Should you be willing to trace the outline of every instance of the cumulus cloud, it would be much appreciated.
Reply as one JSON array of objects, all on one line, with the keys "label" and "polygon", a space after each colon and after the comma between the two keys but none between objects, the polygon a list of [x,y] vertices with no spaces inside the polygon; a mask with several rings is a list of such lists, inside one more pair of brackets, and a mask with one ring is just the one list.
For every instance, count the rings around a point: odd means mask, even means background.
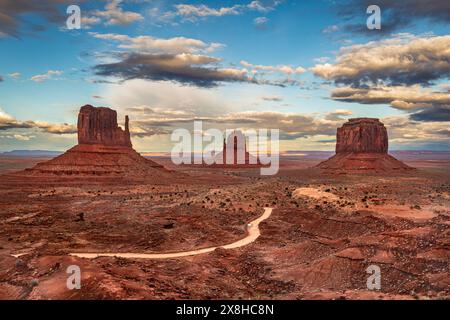
[{"label": "cumulus cloud", "polygon": [[201,87],[212,87],[216,86],[221,82],[244,82],[257,83],[257,81],[249,76],[246,70],[233,68],[220,68],[213,65],[221,60],[209,56],[188,54],[179,54],[175,55],[167,54],[154,55],[150,54],[127,53],[122,55],[123,59],[118,62],[98,65],[94,68],[96,75],[103,76],[120,78],[121,80],[140,79],[159,81],[166,80],[173,81],[188,85],[193,85]]},{"label": "cumulus cloud", "polygon": [[45,73],[46,74],[41,74],[33,76],[29,79],[35,82],[43,82],[47,80],[53,80],[55,79],[54,76],[57,76],[62,74],[63,72],[59,70],[50,70]]},{"label": "cumulus cloud", "polygon": [[204,117],[178,115],[161,117],[159,116],[152,116],[133,122],[140,128],[141,136],[150,135],[154,132],[147,129],[155,130],[159,128],[156,132],[161,135],[163,131],[172,132],[173,128],[190,127],[195,120],[202,120],[205,126],[210,126],[222,130],[233,128],[248,129],[279,129],[281,133],[281,140],[291,140],[299,138],[305,138],[320,135],[335,135],[336,127],[343,123],[343,119],[332,120],[320,118],[313,115],[297,113],[288,113],[265,111],[248,111],[244,112],[234,112],[212,117],[202,116]]},{"label": "cumulus cloud", "polygon": [[78,129],[74,126],[69,124],[54,124],[46,122],[28,120],[26,121],[21,121],[16,119],[10,115],[6,113],[0,108],[0,130],[23,129],[27,129],[36,128],[40,129],[45,132],[55,134],[69,134],[76,133]]},{"label": "cumulus cloud", "polygon": [[61,135],[64,134],[72,134],[77,133],[77,127],[66,123],[62,124],[54,124],[46,122],[36,121],[37,122],[33,122],[34,126],[38,128],[43,130],[43,131],[48,133]]},{"label": "cumulus cloud", "polygon": [[331,96],[333,100],[348,102],[356,102],[364,104],[389,104],[391,107],[409,112],[415,112],[410,115],[410,119],[418,121],[450,121],[450,91],[443,92],[422,88],[418,85],[412,86],[378,86],[365,89],[348,87],[337,88],[333,90]]},{"label": "cumulus cloud", "polygon": [[364,104],[390,104],[392,107],[403,110],[410,110],[421,109],[433,106],[434,105],[450,105],[450,92],[438,92],[431,89],[424,89],[417,85],[412,86],[378,86],[367,88],[360,88],[344,87],[333,89],[331,95],[332,99],[347,102],[356,102]]},{"label": "cumulus cloud", "polygon": [[348,117],[352,115],[353,113],[353,112],[349,110],[339,109],[332,112],[328,113],[325,117],[326,120],[335,121],[343,120],[343,117]]},{"label": "cumulus cloud", "polygon": [[92,16],[86,17],[83,19],[84,24],[96,24],[103,20],[106,25],[127,25],[139,21],[143,20],[144,18],[140,13],[129,11],[124,11],[121,7],[122,0],[110,0],[106,5],[104,10],[97,10],[92,13]]},{"label": "cumulus cloud", "polygon": [[392,116],[381,119],[386,126],[389,132],[390,142],[398,144],[410,144],[413,142],[418,143],[443,142],[448,144],[449,132],[448,127],[448,123],[444,122],[431,122],[433,121],[425,122],[413,121],[407,116]]},{"label": "cumulus cloud", "polygon": [[203,4],[176,4],[173,11],[168,11],[161,13],[157,7],[150,11],[150,14],[161,22],[170,22],[179,17],[183,21],[194,22],[209,17],[235,16],[251,11],[255,11],[263,13],[266,13],[273,10],[282,3],[282,1],[276,0],[267,0],[263,1],[252,1],[247,4],[238,4],[226,7],[220,7],[216,8]]},{"label": "cumulus cloud", "polygon": [[450,36],[440,36],[418,37],[410,35],[401,35],[390,39],[370,42],[365,44],[341,48],[335,63],[317,64],[312,69],[314,74],[327,80],[332,80],[339,84],[351,85],[357,87],[382,83],[393,85],[407,85],[418,84],[429,85],[432,81],[450,77]]},{"label": "cumulus cloud", "polygon": [[12,137],[17,140],[22,141],[28,141],[36,137],[32,135],[30,135],[14,134]]},{"label": "cumulus cloud", "polygon": [[118,48],[134,50],[144,53],[150,53],[159,54],[163,53],[170,54],[191,53],[212,52],[225,46],[223,44],[215,43],[206,43],[200,40],[196,39],[181,37],[168,38],[168,39],[157,38],[150,36],[143,36],[131,37],[127,35],[115,34],[111,34],[89,33],[94,37],[99,39],[108,40],[119,42]]},{"label": "cumulus cloud", "polygon": [[267,66],[269,65],[255,65],[250,63],[246,61],[240,61],[241,65],[252,70],[254,72],[262,71],[267,72],[274,72],[286,74],[288,75],[301,74],[306,72],[306,70],[302,67],[301,66],[295,67],[287,65]]},{"label": "cumulus cloud", "polygon": [[234,15],[240,14],[242,8],[243,7],[239,5],[235,5],[231,7],[223,7],[215,9],[203,4],[199,5],[179,4],[174,6],[176,10],[175,15],[181,16],[187,19],[194,20],[199,17],[215,16]]},{"label": "cumulus cloud", "polygon": [[[136,79],[159,81],[171,81],[187,85],[209,88],[228,82],[239,82],[283,87],[300,85],[299,81],[291,77],[306,72],[304,68],[285,65],[272,66],[254,65],[242,60],[241,64],[253,68],[251,73],[245,68],[228,67],[223,66],[222,59],[212,57],[207,54],[225,46],[219,43],[206,43],[198,39],[179,37],[164,39],[147,36],[139,36],[133,37],[126,35],[110,33],[104,34],[90,32],[92,36],[99,39],[118,42],[118,48],[124,51],[114,51],[96,55],[108,63],[100,63],[93,67],[95,75],[99,76],[116,78],[121,82]],[[270,73],[281,73],[288,76],[281,79],[265,79],[256,74],[258,70]],[[109,81],[101,79],[96,81]]]}]

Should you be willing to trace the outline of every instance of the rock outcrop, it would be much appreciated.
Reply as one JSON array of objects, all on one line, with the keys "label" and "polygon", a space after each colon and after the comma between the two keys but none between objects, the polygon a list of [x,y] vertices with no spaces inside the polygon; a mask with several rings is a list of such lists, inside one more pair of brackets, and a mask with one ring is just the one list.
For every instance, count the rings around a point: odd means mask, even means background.
[{"label": "rock outcrop", "polygon": [[129,119],[126,115],[125,122],[125,130],[119,127],[117,121],[117,111],[104,107],[96,108],[90,105],[86,105],[81,107],[78,118],[78,144],[99,144],[109,146],[117,146],[132,147],[129,129]]},{"label": "rock outcrop", "polygon": [[247,143],[245,135],[239,130],[234,130],[223,142],[223,151],[216,155],[216,164],[212,165],[215,167],[225,168],[243,168],[260,167],[261,165],[258,157],[253,155],[249,153],[247,147]]},{"label": "rock outcrop", "polygon": [[364,118],[359,118],[357,119],[350,119],[350,121],[337,130],[337,136],[336,153],[352,152],[359,153],[388,153],[388,136],[386,128],[378,119]]},{"label": "rock outcrop", "polygon": [[223,150],[221,156],[222,164],[227,165],[234,165],[232,166],[241,165],[252,165],[258,164],[256,157],[251,156],[247,150],[247,145],[245,135],[240,131],[234,131],[223,141]]},{"label": "rock outcrop", "polygon": [[336,171],[379,171],[402,170],[409,170],[413,169],[388,154],[388,134],[384,124],[377,119],[371,118],[358,118],[350,120],[337,130],[336,155],[317,166],[321,169]]},{"label": "rock outcrop", "polygon": [[125,130],[119,127],[117,121],[117,112],[108,108],[96,108],[89,105],[81,107],[78,119],[78,144],[63,154],[47,162],[40,163],[33,168],[25,171],[30,175],[85,176],[104,176],[141,177],[165,178],[174,173],[167,170],[161,165],[149,159],[143,157],[133,149],[130,137],[129,122],[128,115],[125,119]]}]

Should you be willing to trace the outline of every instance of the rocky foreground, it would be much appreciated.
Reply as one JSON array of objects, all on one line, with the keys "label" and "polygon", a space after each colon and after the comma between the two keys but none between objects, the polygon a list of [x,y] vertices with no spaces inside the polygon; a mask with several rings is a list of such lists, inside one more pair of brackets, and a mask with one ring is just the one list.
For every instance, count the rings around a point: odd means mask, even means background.
[{"label": "rocky foreground", "polygon": [[[115,181],[65,183],[14,179],[0,180],[0,298],[7,299],[368,299],[440,299],[450,297],[449,263],[450,259],[449,215],[450,201],[450,172],[444,168],[419,170],[413,175],[346,175],[338,177],[286,165],[276,178],[260,178],[258,170],[223,171],[189,168],[187,173],[193,177],[191,181],[175,185],[163,181],[120,184]],[[91,260],[69,256],[69,252],[133,252],[150,253],[173,252],[223,245],[245,237],[245,224],[259,216],[266,205],[274,208],[272,216],[260,225],[261,235],[256,242],[245,247],[229,250],[219,249],[212,253],[190,257],[161,260],[143,260],[116,258],[99,258]],[[71,265],[79,265],[82,271],[82,290],[68,290],[66,268]],[[382,275],[381,290],[367,290],[367,267],[375,264],[381,268]]]}]

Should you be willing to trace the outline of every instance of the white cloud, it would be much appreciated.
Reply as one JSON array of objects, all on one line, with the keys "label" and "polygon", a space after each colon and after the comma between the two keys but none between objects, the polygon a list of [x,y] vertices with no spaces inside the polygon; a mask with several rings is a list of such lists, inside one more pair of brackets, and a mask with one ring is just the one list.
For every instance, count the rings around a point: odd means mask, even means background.
[{"label": "white cloud", "polygon": [[199,17],[216,16],[233,15],[237,15],[241,12],[242,6],[240,5],[235,5],[231,7],[222,7],[217,9],[209,7],[203,4],[199,5],[177,4],[179,5],[175,5],[176,11],[176,15],[181,16],[187,19],[195,19]]},{"label": "white cloud", "polygon": [[369,88],[363,88],[341,87],[332,90],[332,99],[340,101],[351,102],[356,102],[364,104],[390,104],[392,107],[403,110],[413,110],[427,108],[437,104],[442,105],[450,105],[450,92],[438,92],[432,89],[426,89],[422,88],[418,85],[412,86],[377,86]]},{"label": "white cloud", "polygon": [[150,15],[160,21],[166,23],[170,22],[177,17],[181,17],[183,21],[195,22],[199,19],[209,17],[220,17],[230,15],[239,15],[249,11],[256,11],[266,13],[273,10],[284,1],[274,0],[276,1],[265,1],[264,3],[261,1],[253,1],[247,4],[238,4],[227,7],[214,8],[204,4],[199,4],[195,5],[191,4],[178,4],[174,6],[175,10],[162,13],[156,8],[149,10]]},{"label": "white cloud", "polygon": [[158,53],[172,54],[187,53],[212,52],[223,47],[223,44],[215,43],[209,43],[209,44],[197,39],[181,37],[167,38],[168,39],[157,38],[150,36],[141,36],[131,37],[127,35],[115,34],[110,33],[106,34],[102,34],[92,32],[89,34],[96,38],[106,40],[116,41],[120,43],[118,46],[120,48],[133,50],[141,52],[160,54]]},{"label": "white cloud", "polygon": [[258,27],[262,27],[266,25],[269,21],[270,20],[266,17],[258,17],[254,19],[254,24]]},{"label": "white cloud", "polygon": [[30,80],[37,82],[43,82],[47,80],[54,80],[54,76],[57,76],[62,74],[63,72],[59,70],[50,70],[43,74],[36,75],[30,78]]},{"label": "white cloud", "polygon": [[286,74],[288,75],[299,74],[306,72],[306,71],[303,67],[299,66],[300,67],[294,67],[286,65],[268,66],[270,65],[255,65],[250,63],[246,61],[240,61],[241,65],[254,71],[276,72]]},{"label": "white cloud", "polygon": [[88,28],[91,24],[97,24],[103,21],[105,25],[127,25],[137,21],[141,21],[145,18],[139,13],[130,11],[124,11],[121,7],[122,0],[110,0],[106,5],[104,10],[98,10],[91,12],[89,16],[82,17],[82,24],[84,28]]},{"label": "white cloud", "polygon": [[36,137],[34,136],[18,134],[14,134],[12,137],[17,140],[22,141],[28,141]]},{"label": "white cloud", "polygon": [[18,79],[21,75],[20,73],[16,72],[14,73],[10,73],[9,76],[14,79]]}]

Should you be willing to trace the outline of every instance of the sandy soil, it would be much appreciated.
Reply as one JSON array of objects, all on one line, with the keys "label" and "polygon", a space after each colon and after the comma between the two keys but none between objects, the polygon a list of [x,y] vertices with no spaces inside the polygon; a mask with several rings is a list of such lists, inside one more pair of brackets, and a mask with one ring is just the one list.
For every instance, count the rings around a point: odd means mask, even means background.
[{"label": "sandy soil", "polygon": [[[180,169],[192,178],[172,186],[169,181],[65,180],[14,179],[3,176],[0,180],[0,299],[435,299],[450,298],[449,254],[450,250],[450,198],[450,162],[430,167],[428,163],[413,173],[394,175],[329,175],[308,169],[299,158],[297,167],[293,159],[283,163],[280,173],[274,177],[260,177],[258,169],[226,170],[191,168]],[[246,237],[246,224],[262,215],[266,206],[274,209],[270,218],[259,223],[260,235],[254,242],[238,248],[218,249],[201,255],[157,260],[126,259],[118,257],[102,257],[91,259],[69,256],[69,252],[135,252],[153,254],[196,250],[235,242]],[[368,265],[377,264],[382,270],[382,290],[370,292],[366,286]],[[82,290],[68,290],[66,268],[71,265],[79,265],[82,271]]]}]

